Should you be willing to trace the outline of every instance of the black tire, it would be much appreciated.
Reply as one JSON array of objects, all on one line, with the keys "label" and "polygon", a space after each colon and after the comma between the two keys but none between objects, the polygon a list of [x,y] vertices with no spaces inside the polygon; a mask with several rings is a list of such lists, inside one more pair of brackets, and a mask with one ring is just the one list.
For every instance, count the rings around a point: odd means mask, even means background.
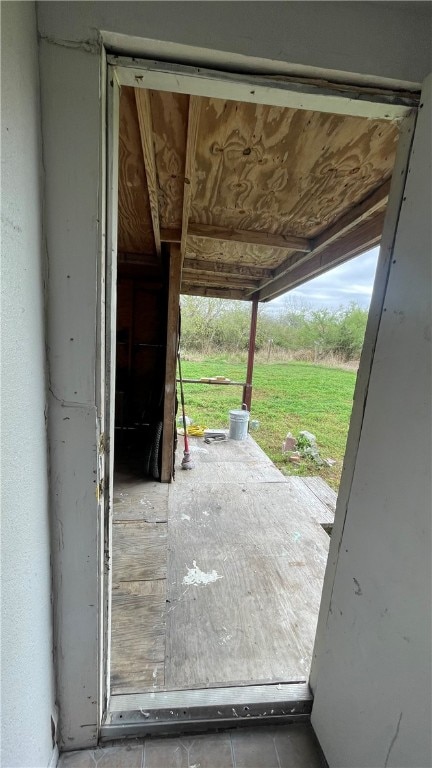
[{"label": "black tire", "polygon": [[144,477],[149,477],[150,473],[150,467],[151,459],[153,444],[153,431],[150,427],[146,431],[146,436],[144,442],[145,445],[143,453],[143,458],[142,465],[143,473]]},{"label": "black tire", "polygon": [[154,436],[152,443],[152,447],[150,463],[150,472],[152,476],[156,481],[160,479],[160,457],[162,438],[163,422],[158,422],[155,427]]}]

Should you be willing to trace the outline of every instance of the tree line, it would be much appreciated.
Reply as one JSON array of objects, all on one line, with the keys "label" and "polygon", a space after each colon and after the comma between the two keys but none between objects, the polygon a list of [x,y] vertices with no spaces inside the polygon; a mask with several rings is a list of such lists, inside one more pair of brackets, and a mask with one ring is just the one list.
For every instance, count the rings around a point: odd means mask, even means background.
[{"label": "tree line", "polygon": [[[299,358],[304,351],[306,359],[320,359],[331,355],[343,361],[357,360],[360,356],[367,320],[367,311],[354,303],[334,309],[315,309],[287,298],[277,310],[272,310],[266,305],[259,305],[256,344],[256,351],[268,351],[268,355],[277,351],[296,353]],[[240,354],[248,349],[251,308],[250,303],[192,296],[182,296],[181,343],[183,352],[207,355],[221,353]]]}]

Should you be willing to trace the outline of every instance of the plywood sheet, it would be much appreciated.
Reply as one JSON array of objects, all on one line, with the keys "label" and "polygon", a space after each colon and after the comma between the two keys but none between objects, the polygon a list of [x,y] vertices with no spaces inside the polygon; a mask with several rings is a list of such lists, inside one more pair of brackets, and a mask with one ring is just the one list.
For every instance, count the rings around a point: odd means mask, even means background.
[{"label": "plywood sheet", "polygon": [[167,528],[167,523],[118,522],[113,525],[113,547],[112,551],[113,573],[113,583],[128,581],[151,580],[166,578]]},{"label": "plywood sheet", "polygon": [[[254,482],[277,483],[281,482],[281,474],[277,468],[270,463],[265,463],[258,461],[251,461],[246,464],[241,462],[233,463],[231,461],[221,462],[215,461],[211,463],[203,463],[200,469],[200,483],[206,483],[210,482],[222,484],[227,484],[238,483],[245,484]],[[180,464],[181,460],[181,455],[176,468],[176,482],[178,485],[189,484],[186,476],[188,473],[181,470]],[[195,461],[195,454],[191,454],[194,461]]]},{"label": "plywood sheet", "polygon": [[[306,482],[306,478],[300,477],[291,477],[287,479],[289,490],[290,499],[293,504],[299,504],[309,510],[311,518],[321,525],[325,526],[332,525],[334,521],[334,511],[329,509],[329,507],[312,488],[310,488]],[[319,491],[319,486],[315,486],[315,488]],[[315,478],[308,478],[314,480]],[[316,478],[318,480],[321,478]]]},{"label": "plywood sheet", "polygon": [[127,583],[113,586],[112,601],[111,680],[111,693],[116,694],[162,689],[164,685],[164,671],[166,616],[166,581]]},{"label": "plywood sheet", "polygon": [[160,523],[167,522],[168,508],[168,485],[155,482],[145,482],[132,476],[124,475],[122,482],[116,482],[113,503],[113,519],[114,523],[122,521],[137,521],[151,523]]},{"label": "plywood sheet", "polygon": [[303,482],[309,489],[313,491],[320,501],[325,504],[330,514],[334,517],[337,500],[337,493],[320,477],[302,477]]},{"label": "plywood sheet", "polygon": [[121,252],[155,254],[155,247],[149,201],[138,121],[134,92],[132,88],[122,87],[120,101],[119,147],[119,180],[118,203],[118,250]]},{"label": "plywood sheet", "polygon": [[[234,680],[267,679],[306,679],[313,642],[329,540],[322,528],[309,518],[305,507],[292,510],[287,493],[288,483],[222,484],[204,482],[195,487],[192,495],[186,482],[175,489],[175,502],[170,508],[170,544],[168,590],[169,608],[168,617],[166,685],[176,687],[186,686],[193,680],[207,686]],[[209,583],[188,584],[196,566]]]},{"label": "plywood sheet", "polygon": [[[195,468],[189,472],[178,470],[174,484],[147,483],[128,473],[116,474],[113,537],[112,668],[112,693],[128,693],[182,688],[307,679],[329,541],[321,525],[330,513],[323,499],[328,497],[325,484],[318,483],[313,491],[301,478],[285,478],[250,436],[244,441],[229,441],[207,445],[200,438],[190,438]],[[187,584],[187,577],[193,575],[194,561],[203,574],[211,574],[207,584]],[[154,515],[153,522],[143,523],[143,515]],[[158,514],[169,524],[154,522]],[[181,462],[182,450],[177,450],[177,463]]]},{"label": "plywood sheet", "polygon": [[315,236],[385,181],[391,175],[398,136],[398,126],[388,122],[299,110],[287,109],[208,98],[203,100],[196,157],[196,188],[191,210],[191,221],[199,223],[311,237]]},{"label": "plywood sheet", "polygon": [[189,99],[188,95],[156,91],[150,91],[150,98],[153,128],[153,134],[158,185],[158,194],[160,225],[165,228],[181,228],[182,217],[186,143]]},{"label": "plywood sheet", "polygon": [[215,261],[219,261],[225,263],[237,263],[244,266],[260,266],[270,268],[274,268],[295,251],[250,244],[239,243],[199,237],[189,235],[187,239],[187,257],[192,258]]},{"label": "plywood sheet", "polygon": [[[213,465],[215,463],[226,462],[238,464],[242,463],[248,466],[251,464],[256,465],[258,461],[260,465],[275,467],[272,461],[249,435],[245,441],[239,441],[227,440],[219,442],[213,442],[207,445],[202,438],[189,438],[191,453],[195,464],[209,463]],[[182,457],[183,437],[179,437],[181,445],[177,452],[180,462]],[[279,480],[284,479],[280,472],[278,474]],[[201,473],[201,466],[198,471]]]}]

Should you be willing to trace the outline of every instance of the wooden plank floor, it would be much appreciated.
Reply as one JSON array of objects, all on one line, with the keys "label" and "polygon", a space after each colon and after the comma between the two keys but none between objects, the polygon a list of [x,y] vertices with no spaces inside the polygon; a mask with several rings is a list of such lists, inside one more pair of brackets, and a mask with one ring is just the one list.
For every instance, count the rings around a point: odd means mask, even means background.
[{"label": "wooden plank floor", "polygon": [[140,481],[129,475],[119,475],[115,485],[113,532],[113,578],[111,694],[223,686],[242,683],[301,681],[308,677],[329,541],[325,528],[331,527],[336,496],[320,478],[287,478],[281,474],[250,436],[246,441],[205,444],[196,438],[191,441],[194,470],[181,471],[182,450],[178,448],[176,480],[171,486]]}]

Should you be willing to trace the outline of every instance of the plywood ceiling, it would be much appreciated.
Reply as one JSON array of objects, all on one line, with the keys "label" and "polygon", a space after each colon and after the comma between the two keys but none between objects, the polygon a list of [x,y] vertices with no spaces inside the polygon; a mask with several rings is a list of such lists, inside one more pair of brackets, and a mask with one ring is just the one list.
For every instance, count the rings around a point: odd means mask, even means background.
[{"label": "plywood ceiling", "polygon": [[183,259],[182,292],[247,299],[268,299],[379,242],[398,137],[398,125],[391,122],[170,93],[122,87],[120,105],[119,198],[118,246],[120,258],[146,261],[158,259],[164,242],[181,243]]}]

